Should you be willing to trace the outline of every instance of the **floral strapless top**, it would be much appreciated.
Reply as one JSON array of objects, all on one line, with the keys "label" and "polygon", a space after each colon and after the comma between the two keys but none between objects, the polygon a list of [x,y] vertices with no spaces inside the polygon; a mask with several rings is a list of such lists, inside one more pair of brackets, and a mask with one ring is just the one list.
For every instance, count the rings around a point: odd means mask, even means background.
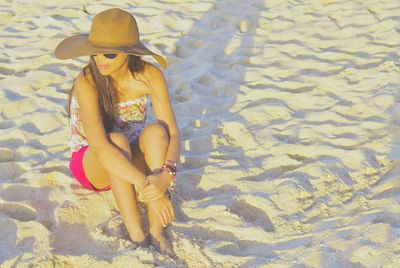
[{"label": "floral strapless top", "polygon": [[[142,96],[142,97],[118,103],[115,106],[117,110],[116,124],[114,126],[113,131],[117,131],[123,133],[128,138],[130,143],[136,139],[144,128],[146,119],[146,111],[147,95]],[[77,151],[83,146],[89,145],[88,144],[82,123],[80,120],[79,109],[79,104],[76,98],[72,95],[71,102],[71,111],[70,128],[71,138],[69,144],[70,149],[73,153]]]}]

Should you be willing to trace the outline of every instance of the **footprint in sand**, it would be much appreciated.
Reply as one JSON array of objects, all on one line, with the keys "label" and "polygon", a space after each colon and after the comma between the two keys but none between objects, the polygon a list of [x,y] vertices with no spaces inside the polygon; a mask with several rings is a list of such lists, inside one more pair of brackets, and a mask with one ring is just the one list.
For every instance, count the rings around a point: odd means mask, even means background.
[{"label": "footprint in sand", "polygon": [[126,228],[124,228],[124,225],[122,217],[119,215],[117,215],[107,220],[101,228],[104,233],[109,236],[123,237],[128,235],[127,232]]},{"label": "footprint in sand", "polygon": [[235,198],[232,203],[230,210],[232,212],[251,223],[256,225],[259,226],[265,230],[269,232],[271,232],[275,231],[275,229],[274,225],[269,217],[266,212],[262,209],[258,207],[252,205],[248,203],[245,199],[241,199]]},{"label": "footprint in sand", "polygon": [[36,197],[37,188],[32,187],[28,187],[20,185],[16,184],[18,185],[12,185],[8,187],[4,187],[1,192],[1,195],[4,200],[11,201],[36,200],[34,199],[36,199],[35,195]]},{"label": "footprint in sand", "polygon": [[1,204],[0,205],[0,213],[4,214],[14,219],[21,221],[31,221],[36,219],[36,217],[37,211],[31,207],[25,204],[7,203],[3,203]]},{"label": "footprint in sand", "polygon": [[[0,162],[12,161],[14,157],[14,151],[8,148],[0,148]],[[0,126],[1,128],[1,123]]]},{"label": "footprint in sand", "polygon": [[0,162],[0,171],[1,169],[0,176],[0,181],[4,182],[11,181],[18,177],[26,171],[26,170],[21,167],[18,163],[10,162]]}]

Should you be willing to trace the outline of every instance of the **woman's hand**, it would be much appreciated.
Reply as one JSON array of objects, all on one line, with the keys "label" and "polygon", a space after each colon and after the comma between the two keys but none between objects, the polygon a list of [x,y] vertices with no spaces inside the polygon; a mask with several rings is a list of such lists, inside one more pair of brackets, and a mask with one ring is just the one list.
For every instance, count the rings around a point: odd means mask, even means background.
[{"label": "woman's hand", "polygon": [[148,205],[155,213],[158,217],[161,223],[165,228],[167,224],[168,224],[173,221],[175,216],[173,207],[170,199],[165,195],[164,195],[158,199],[149,202]]},{"label": "woman's hand", "polygon": [[169,182],[168,178],[169,174],[165,172],[160,172],[158,173],[154,173],[148,176],[147,178],[149,182],[149,183],[141,192],[144,198],[149,201],[156,199],[160,197],[165,194],[169,186]]}]

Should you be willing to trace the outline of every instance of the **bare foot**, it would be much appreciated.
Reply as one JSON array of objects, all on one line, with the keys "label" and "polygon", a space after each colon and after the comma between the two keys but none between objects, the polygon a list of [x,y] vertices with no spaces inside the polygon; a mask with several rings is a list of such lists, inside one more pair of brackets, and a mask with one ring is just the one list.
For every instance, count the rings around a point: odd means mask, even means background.
[{"label": "bare foot", "polygon": [[150,244],[159,252],[163,254],[167,254],[172,258],[176,259],[177,258],[173,250],[173,248],[171,243],[163,234],[155,236],[155,235],[150,234]]},{"label": "bare foot", "polygon": [[140,232],[130,235],[132,242],[139,246],[146,247],[150,246],[149,245],[149,241],[148,239],[143,232]]},{"label": "bare foot", "polygon": [[142,240],[138,241],[132,240],[132,242],[139,246],[144,247],[148,247],[149,245],[149,241],[147,237]]}]

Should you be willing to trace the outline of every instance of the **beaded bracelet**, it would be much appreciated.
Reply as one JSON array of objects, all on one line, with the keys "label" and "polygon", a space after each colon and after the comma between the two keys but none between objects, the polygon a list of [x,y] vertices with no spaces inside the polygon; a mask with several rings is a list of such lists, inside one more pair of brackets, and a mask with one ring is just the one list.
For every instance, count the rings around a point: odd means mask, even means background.
[{"label": "beaded bracelet", "polygon": [[175,169],[170,165],[163,165],[161,168],[161,170],[166,172],[171,175],[172,175],[174,181],[175,179],[176,181],[176,169]]},{"label": "beaded bracelet", "polygon": [[177,163],[174,161],[170,160],[166,160],[166,163],[173,165],[175,167],[177,167]]},{"label": "beaded bracelet", "polygon": [[168,190],[171,191],[174,189],[176,181],[177,167],[177,163],[171,160],[166,160],[165,164],[161,167],[161,170],[166,172],[171,175],[172,175],[173,179],[170,184]]}]

